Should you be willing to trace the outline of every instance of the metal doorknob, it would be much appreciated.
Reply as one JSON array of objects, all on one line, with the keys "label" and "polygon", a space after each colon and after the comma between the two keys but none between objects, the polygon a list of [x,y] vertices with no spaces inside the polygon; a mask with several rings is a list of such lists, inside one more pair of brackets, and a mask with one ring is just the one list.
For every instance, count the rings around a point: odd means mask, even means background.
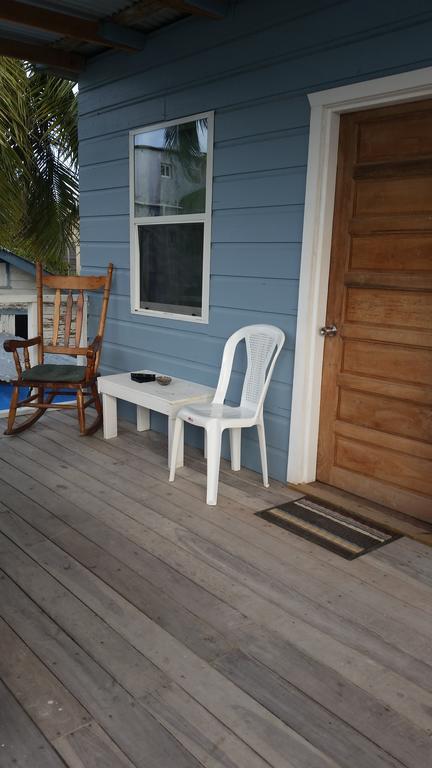
[{"label": "metal doorknob", "polygon": [[324,326],[320,328],[319,332],[321,336],[329,336],[331,337],[336,335],[338,331],[337,327],[335,325],[331,325],[329,326]]}]

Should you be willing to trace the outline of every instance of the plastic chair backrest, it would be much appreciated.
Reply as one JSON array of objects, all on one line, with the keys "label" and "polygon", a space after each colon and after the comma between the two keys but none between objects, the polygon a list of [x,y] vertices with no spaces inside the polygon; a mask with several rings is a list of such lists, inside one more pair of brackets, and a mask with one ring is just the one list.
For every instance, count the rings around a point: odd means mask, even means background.
[{"label": "plastic chair backrest", "polygon": [[218,384],[213,402],[221,405],[225,399],[231,375],[234,357],[237,346],[244,339],[247,353],[247,367],[244,380],[240,405],[251,409],[258,413],[263,404],[274,368],[277,359],[281,351],[286,336],[279,328],[270,325],[258,324],[244,327],[235,332],[226,342],[223,354]]}]

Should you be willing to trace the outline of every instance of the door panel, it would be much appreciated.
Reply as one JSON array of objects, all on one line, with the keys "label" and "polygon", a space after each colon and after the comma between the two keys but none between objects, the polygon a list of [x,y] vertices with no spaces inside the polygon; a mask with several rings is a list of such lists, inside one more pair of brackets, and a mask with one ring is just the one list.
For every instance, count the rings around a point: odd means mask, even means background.
[{"label": "door panel", "polygon": [[391,450],[368,443],[362,443],[357,440],[351,440],[338,436],[336,443],[336,466],[356,472],[360,470],[365,475],[408,489],[414,488],[421,492],[432,494],[432,477],[430,473],[430,462],[426,459],[414,456],[405,455],[395,450]]},{"label": "door panel", "polygon": [[432,393],[430,385],[421,387],[417,385],[410,386],[406,384],[402,384],[384,379],[374,378],[369,379],[364,377],[339,373],[337,377],[337,386],[353,389],[358,391],[371,392],[399,399],[411,400],[415,402],[419,400],[427,406],[432,408]]},{"label": "door panel", "polygon": [[[432,115],[428,103],[425,103],[425,111],[419,110],[419,105],[415,105],[415,113],[410,115],[408,111],[404,111],[398,116],[394,111],[386,117],[383,110],[378,110],[380,116],[377,120],[369,119],[358,123],[358,161],[364,163],[389,160],[395,157],[402,156],[407,159],[412,159],[420,157],[427,157],[432,155]],[[369,116],[374,113],[371,109]]]},{"label": "door panel", "polygon": [[375,178],[357,181],[355,209],[355,215],[387,213],[414,213],[424,211],[430,212],[432,208],[432,199],[430,195],[430,187],[431,181],[429,176],[409,179],[409,184],[406,178],[386,179],[379,179]]},{"label": "door panel", "polygon": [[423,519],[432,519],[432,219],[432,100],[343,115],[341,119],[328,303],[326,325],[337,325],[338,335],[325,339],[317,475],[317,479]]},{"label": "door panel", "polygon": [[416,234],[407,236],[390,234],[384,236],[380,234],[373,236],[353,237],[351,243],[350,270],[380,270],[393,273],[400,271],[405,272],[411,270],[422,272],[431,272],[432,235]]},{"label": "door panel", "polygon": [[429,406],[371,393],[341,388],[337,418],[343,421],[357,424],[391,434],[432,442],[432,412]]},{"label": "door panel", "polygon": [[394,344],[376,343],[372,341],[360,341],[347,339],[344,345],[341,371],[384,379],[390,379],[394,381],[419,384],[427,384],[431,381],[432,359],[432,350],[427,350]]},{"label": "door panel", "polygon": [[345,319],[350,322],[366,323],[401,327],[427,329],[432,330],[432,305],[430,292],[370,289],[365,288],[347,288],[347,301]]}]

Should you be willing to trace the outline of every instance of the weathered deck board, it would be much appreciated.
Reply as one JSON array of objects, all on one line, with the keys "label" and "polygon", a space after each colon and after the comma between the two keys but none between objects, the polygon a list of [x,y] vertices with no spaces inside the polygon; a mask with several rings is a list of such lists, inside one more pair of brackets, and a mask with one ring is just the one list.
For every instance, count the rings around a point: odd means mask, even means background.
[{"label": "weathered deck board", "polygon": [[[243,546],[243,551],[250,555],[251,550],[257,551],[257,542],[260,549],[267,548],[271,553],[270,562],[279,553],[286,561],[286,551],[284,542],[281,543],[280,539],[276,542],[266,535],[270,526],[249,530],[253,527],[248,520],[249,525],[245,528],[243,521],[232,517],[221,511],[216,522],[212,518],[212,511],[202,504],[193,510],[199,518],[192,520],[192,525],[195,531],[202,532],[203,537],[208,538],[208,528],[205,524],[203,518],[213,526],[212,536],[215,543],[219,543],[221,536],[225,546],[226,539],[220,534],[219,539],[215,539],[217,529],[221,527],[230,534],[240,538],[240,542],[244,545],[243,539],[247,538],[247,547]],[[164,514],[169,514],[171,519],[185,526],[190,525],[189,520],[192,513],[190,499],[188,503],[189,508],[186,514],[180,506],[181,499],[176,496],[174,505],[171,499],[165,501]],[[324,579],[328,582],[332,580],[338,592],[340,592],[341,587],[339,574],[333,569],[320,568],[319,562],[314,570],[313,578],[319,578],[321,583]],[[123,510],[125,505],[124,494],[130,498],[131,491],[128,483],[123,480],[123,499],[116,497],[111,497],[110,503],[117,508],[121,505]],[[67,450],[64,461],[68,461],[75,466],[78,464],[91,472],[91,466],[88,461],[84,462],[77,456],[71,455],[71,451]],[[48,464],[49,458],[38,453],[30,446],[20,446],[25,455],[30,459],[36,458]],[[147,505],[156,512],[161,509],[160,496],[151,494],[146,499]],[[44,445],[53,457],[58,450],[60,456],[65,456],[56,445],[45,440]],[[76,477],[76,473],[69,467],[65,470],[61,466],[57,471],[65,480],[67,476]],[[430,610],[430,604],[425,600],[417,597],[418,606],[423,610]],[[375,600],[376,587],[369,594],[365,591],[368,604]],[[344,581],[343,589],[347,591],[347,586],[354,582],[353,578],[347,575]],[[127,512],[130,516],[134,516],[136,506],[129,502]],[[396,613],[390,599],[386,610],[390,615]],[[303,557],[303,568],[307,568],[308,562]],[[138,519],[142,520],[141,507],[138,511]],[[292,586],[293,574],[289,574],[290,586]],[[257,519],[252,516],[254,524],[259,526]],[[112,471],[107,481],[112,483]],[[238,549],[233,552],[236,558],[239,554]],[[151,513],[146,522],[150,524]],[[260,554],[260,565],[264,556]],[[233,505],[234,512],[238,512],[234,504]],[[290,568],[290,563],[285,563],[286,567]],[[297,555],[297,568],[299,564],[299,559]],[[122,473],[121,466],[117,471]],[[88,477],[84,480],[88,485]],[[116,478],[117,483],[122,478]],[[383,608],[380,604],[380,613]],[[396,588],[401,586],[397,583]],[[53,487],[53,480],[50,485]],[[98,494],[100,489],[98,486]]]},{"label": "weathered deck board", "polygon": [[0,679],[0,704],[1,722],[0,763],[3,768],[65,768],[62,760],[42,735],[30,718],[21,707]]},{"label": "weathered deck board", "polygon": [[307,738],[325,753],[330,755],[336,762],[345,765],[350,759],[355,764],[367,766],[371,768],[382,768],[395,764],[394,760],[382,750],[374,745],[355,729],[348,726],[346,722],[330,714],[329,710],[306,695],[298,688],[286,681],[253,658],[237,650],[215,661],[214,666],[281,719]]},{"label": "weathered deck board", "polygon": [[133,764],[106,734],[94,721],[85,726],[56,740],[55,747],[69,768],[114,768],[133,768]]},{"label": "weathered deck board", "polygon": [[[297,764],[300,768],[330,768],[334,764],[311,745],[176,640],[101,582],[88,571],[75,563],[50,543],[40,543],[27,547],[33,560],[16,550],[16,546],[0,534],[0,550],[4,564],[9,576],[20,581],[20,586],[31,593],[33,599],[38,597],[35,586],[38,576],[41,581],[40,588],[49,599],[38,598],[40,606],[46,602],[45,609],[52,618],[59,612],[54,605],[58,588],[37,563],[56,577],[64,585],[66,581],[72,592],[90,607],[134,647],[198,701],[229,728],[235,732],[263,757],[269,756],[276,764],[285,757],[295,753],[296,763],[287,758],[287,768]],[[156,739],[146,722],[143,711],[140,718],[143,737]],[[129,730],[133,727],[138,712],[136,708],[128,718]],[[109,703],[112,709],[121,699],[120,692],[116,690],[114,699]],[[18,525],[13,536],[22,541]],[[183,766],[179,755],[173,765]],[[66,599],[62,597],[59,593],[65,610]],[[167,747],[165,759],[171,758]],[[269,731],[272,735],[271,742],[267,741]],[[125,745],[123,750],[130,756]],[[255,727],[250,728],[251,721]]]},{"label": "weathered deck board", "polygon": [[98,768],[103,760],[105,768],[132,768],[132,764],[95,722],[91,720],[91,716],[8,625],[0,618],[0,677],[9,687],[14,696],[44,735],[55,747],[66,763],[74,768]]},{"label": "weathered deck board", "polygon": [[[174,487],[167,483],[165,442],[154,434],[139,435],[127,426],[116,440],[80,439],[70,418],[58,413],[18,438],[0,440],[0,618],[0,640],[7,649],[8,662],[0,661],[0,676],[12,697],[23,744],[42,739],[55,766],[65,764],[73,768],[195,767],[226,768],[413,768],[428,764],[431,752],[432,666],[430,658],[432,575],[430,549],[404,539],[351,563],[254,517],[253,511],[293,497],[292,491],[276,483],[268,494],[251,471],[231,474],[225,462],[222,467],[220,505],[211,509],[204,504],[205,467],[197,451],[191,451]],[[46,716],[44,701],[62,701],[54,719]],[[28,768],[24,751],[17,765]]]},{"label": "weathered deck board", "polygon": [[[157,462],[159,454],[151,453],[151,461],[143,462],[136,452],[136,443],[132,449],[124,439],[118,447],[118,441],[93,441],[92,445],[83,447],[70,417],[58,415],[51,423],[48,429],[44,428],[42,434],[47,435],[56,443],[76,452],[103,467],[126,477],[130,467],[137,469],[142,480],[143,475],[166,480],[165,454],[166,446],[161,447],[154,435],[151,439],[152,448],[158,446],[164,453]],[[348,563],[340,558],[338,564],[334,563],[333,555],[322,549],[317,550],[312,546],[313,555],[318,562],[315,573],[321,561],[332,564],[332,569],[322,569],[328,578],[331,572],[337,569],[346,571],[350,576],[372,584],[375,592],[378,589],[404,600],[410,604],[415,604],[423,610],[432,612],[429,590],[422,591],[417,579],[410,591],[405,574],[382,573],[386,566],[379,557],[380,553],[368,557],[366,566],[364,559]],[[274,541],[268,541],[269,537],[281,540],[281,531],[264,523],[266,536],[263,537],[263,523],[250,514],[250,509],[244,504],[233,504],[221,494],[221,509],[229,508],[228,517],[221,512],[214,522],[221,527],[228,524],[230,532],[238,532],[242,539],[249,534],[241,524],[245,522],[250,526],[257,527],[260,533],[255,539],[260,541],[260,546],[265,548],[267,541],[273,555],[277,546]],[[201,472],[189,469],[189,464],[178,474],[193,479],[193,483],[180,477],[176,484],[190,495],[203,499],[204,494],[200,487],[206,485],[201,461]],[[300,549],[310,555],[311,545],[299,538],[286,534],[290,539],[290,543],[294,549],[289,561],[300,565],[302,558]],[[286,489],[281,489],[277,494],[277,501],[296,496]],[[198,513],[212,520],[211,512],[204,506]],[[224,476],[231,477],[234,483],[239,476],[225,471]],[[125,436],[130,437],[134,434],[127,431]],[[309,566],[309,560],[303,558],[303,562]],[[194,465],[199,467],[199,462],[195,458]],[[125,450],[127,454],[127,466],[125,466]],[[233,520],[233,510],[236,516]]]},{"label": "weathered deck board", "polygon": [[[9,611],[11,625],[27,644],[31,644],[43,662],[54,664],[56,674],[63,683],[82,703],[137,768],[159,767],[170,764],[190,768],[200,765],[169,733],[142,708],[136,705],[136,700],[72,640],[44,613],[35,612],[34,604],[27,599],[25,594],[10,590],[13,595],[13,603],[7,602],[3,596],[2,610]],[[41,595],[47,590],[50,600],[41,597],[40,601],[55,612],[55,597],[48,592],[48,581],[38,567],[26,566],[26,558],[20,557],[15,548],[11,548],[9,559],[2,549],[2,560],[10,572],[19,577],[23,584],[33,583],[33,595],[38,589],[38,576],[42,580],[39,585]],[[67,602],[60,589],[57,603]],[[117,659],[113,656],[108,665],[114,666]],[[25,619],[15,606],[20,606]],[[104,643],[103,634],[98,643]]]},{"label": "weathered deck board", "polygon": [[0,618],[0,677],[4,682],[44,735],[51,742],[80,728],[92,720],[89,714],[83,707],[68,691],[8,625],[4,620]]},{"label": "weathered deck board", "polygon": [[[292,608],[297,596],[292,590],[298,590],[311,600],[331,605],[332,610],[346,619],[351,619],[353,598],[357,600],[357,619],[369,629],[388,640],[403,651],[422,658],[432,631],[432,619],[406,603],[401,613],[399,599],[389,595],[384,604],[377,591],[363,585],[361,595],[357,583],[346,575],[343,581],[329,569],[320,569],[317,564],[312,574],[305,563],[301,572],[276,555],[286,555],[285,544],[270,540],[270,552],[264,552],[265,536],[259,537],[258,529],[235,525],[223,511],[218,515],[225,529],[213,523],[213,512],[200,503],[200,514],[194,517],[169,499],[165,503],[160,496],[148,497],[145,509],[129,496],[128,483],[124,482],[123,492],[110,498],[110,504],[120,512],[125,512],[151,530],[158,532],[176,544],[219,570],[228,571],[248,586],[252,586],[259,594],[284,608]],[[37,476],[42,475],[41,468],[32,466],[37,462],[43,462],[48,469],[57,448],[45,438],[37,437],[49,454],[33,446],[34,434],[30,443],[23,441],[18,448],[28,460],[14,456],[14,463]],[[74,466],[77,462],[74,454],[67,457],[57,469],[61,481],[49,476],[46,482],[68,498],[72,497],[84,508],[90,509],[87,492],[82,499],[82,491],[64,485],[68,478],[75,479],[78,470],[64,464],[68,459]],[[92,478],[84,473],[84,467],[89,470],[89,464],[78,458],[82,464],[81,475],[87,487]],[[302,615],[306,609],[302,598],[301,606],[294,609],[297,616]],[[100,481],[95,481],[98,496],[106,490]],[[73,453],[67,449],[59,449],[59,456]],[[413,636],[411,629],[413,621],[417,627],[417,636]],[[246,542],[239,537],[239,531],[247,538]],[[108,483],[113,479],[111,472]]]}]

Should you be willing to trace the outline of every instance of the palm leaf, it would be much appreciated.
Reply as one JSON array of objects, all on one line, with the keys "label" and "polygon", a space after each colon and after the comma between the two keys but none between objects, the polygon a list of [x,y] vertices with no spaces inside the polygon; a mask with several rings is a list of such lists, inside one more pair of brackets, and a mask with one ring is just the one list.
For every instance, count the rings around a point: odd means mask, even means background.
[{"label": "palm leaf", "polygon": [[41,259],[47,266],[59,270],[65,270],[64,257],[68,248],[76,241],[78,226],[78,170],[77,98],[73,84],[48,73],[39,71],[32,66],[19,61],[0,58],[0,244],[33,259]]},{"label": "palm leaf", "polygon": [[202,118],[197,121],[174,125],[164,129],[164,147],[167,152],[175,154],[179,161],[185,174],[190,180],[195,181],[200,180],[203,168],[205,164],[205,158],[201,149],[199,137],[200,132],[205,133],[207,130],[207,118]]}]

